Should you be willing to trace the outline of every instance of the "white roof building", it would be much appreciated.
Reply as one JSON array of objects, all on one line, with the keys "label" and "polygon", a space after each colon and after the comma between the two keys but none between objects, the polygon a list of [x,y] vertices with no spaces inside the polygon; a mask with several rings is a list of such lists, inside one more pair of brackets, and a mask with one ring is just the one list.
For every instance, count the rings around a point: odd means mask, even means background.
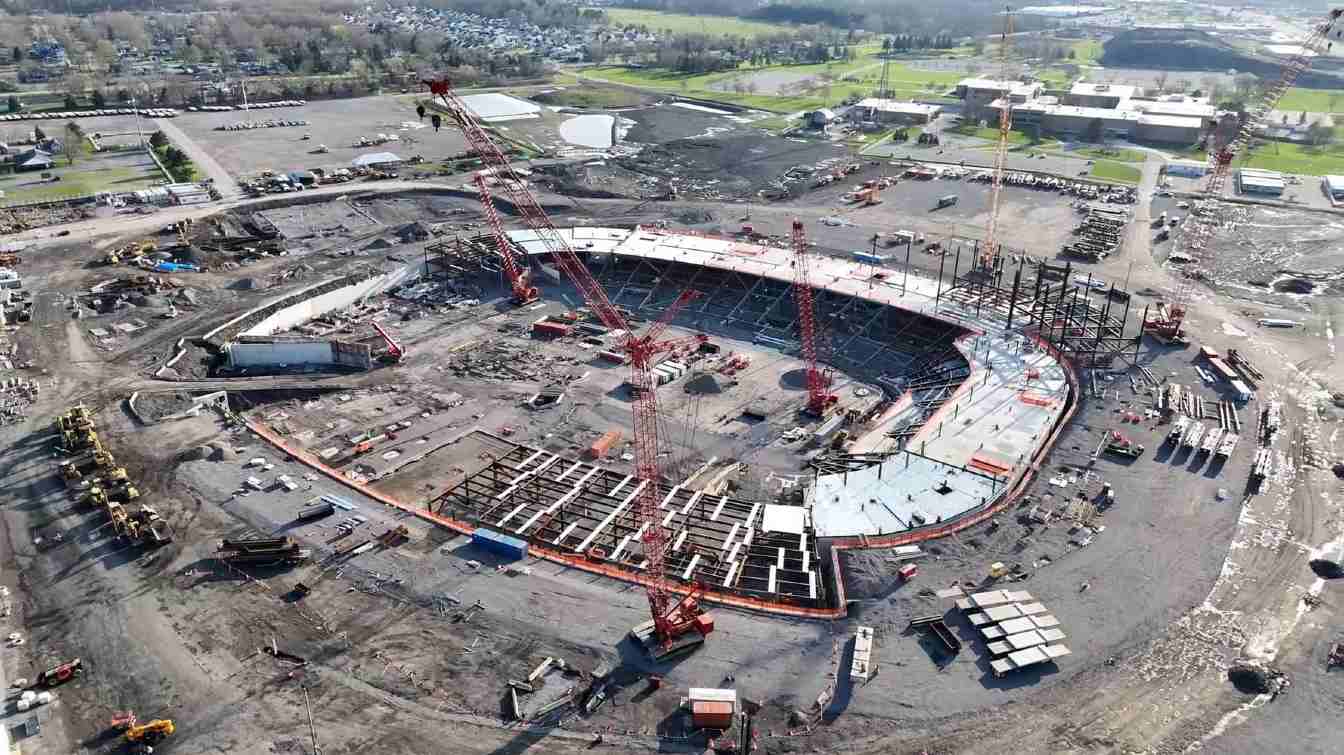
[{"label": "white roof building", "polygon": [[911,116],[920,116],[928,118],[935,116],[941,111],[941,106],[909,101],[902,101],[890,99],[868,98],[857,103],[856,107],[871,109],[887,113]]},{"label": "white roof building", "polygon": [[1129,106],[1150,115],[1160,115],[1212,119],[1216,113],[1216,108],[1206,101],[1190,99],[1178,100],[1167,100],[1150,101],[1144,100],[1130,101]]},{"label": "white roof building", "polygon": [[401,164],[403,161],[400,157],[390,152],[379,152],[360,155],[351,161],[352,166],[365,168],[372,167]]},{"label": "white roof building", "polygon": [[1098,82],[1079,82],[1073,83],[1069,95],[1089,97],[1117,97],[1122,100],[1131,99],[1137,90],[1136,86],[1104,83]]}]

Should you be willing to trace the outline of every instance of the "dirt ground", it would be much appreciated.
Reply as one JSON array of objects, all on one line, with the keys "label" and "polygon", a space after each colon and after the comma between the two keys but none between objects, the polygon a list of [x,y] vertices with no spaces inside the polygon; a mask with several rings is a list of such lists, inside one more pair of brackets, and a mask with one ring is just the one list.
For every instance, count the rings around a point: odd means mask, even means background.
[{"label": "dirt ground", "polygon": [[[1102,514],[1086,547],[1067,519],[1028,524],[1020,507],[982,527],[930,545],[915,583],[900,586],[885,552],[845,554],[853,610],[835,624],[787,621],[719,608],[710,646],[668,669],[663,690],[644,693],[647,665],[619,638],[648,611],[639,590],[533,560],[511,573],[485,553],[289,461],[211,415],[146,428],[135,424],[120,403],[178,338],[197,334],[299,282],[237,293],[229,285],[305,262],[324,275],[348,265],[337,228],[356,205],[387,235],[417,217],[466,226],[476,222],[455,199],[413,195],[306,212],[277,211],[277,224],[318,227],[293,256],[193,277],[193,285],[228,293],[104,353],[65,304],[104,273],[82,267],[89,245],[49,246],[23,271],[36,300],[33,321],[18,330],[19,354],[39,361],[44,391],[26,423],[0,428],[8,465],[0,474],[1,579],[11,591],[10,626],[28,641],[0,655],[6,682],[78,655],[87,672],[36,713],[43,731],[22,744],[32,752],[116,751],[106,723],[117,709],[176,720],[179,730],[163,752],[312,752],[314,732],[323,752],[488,752],[577,752],[604,731],[607,752],[701,752],[703,739],[688,739],[676,699],[684,687],[729,684],[764,704],[761,739],[769,752],[1179,752],[1194,747],[1220,752],[1334,752],[1340,703],[1321,656],[1337,637],[1339,585],[1315,575],[1306,563],[1313,557],[1340,559],[1341,482],[1328,471],[1342,456],[1331,392],[1344,390],[1332,333],[1343,326],[1335,287],[1255,305],[1199,288],[1187,324],[1197,345],[1241,348],[1267,376],[1240,418],[1248,429],[1271,399],[1284,402],[1285,428],[1273,445],[1273,474],[1259,489],[1247,488],[1251,431],[1227,465],[1211,465],[1163,450],[1154,420],[1119,426],[1116,412],[1142,406],[1126,375],[1107,382],[1106,399],[1087,398],[1029,493],[1055,511],[1107,480],[1117,488],[1117,504]],[[362,377],[370,384],[302,398],[261,391],[241,396],[255,414],[289,413],[314,446],[348,429],[330,403],[344,391],[361,403],[348,425],[422,408],[423,397],[453,389],[472,400],[405,439],[408,450],[511,415],[536,380],[477,382],[452,372],[445,346],[474,333],[455,321],[444,334],[428,318],[399,325],[413,350],[408,365]],[[997,680],[985,674],[984,647],[953,614],[967,648],[949,664],[903,631],[909,617],[948,608],[920,591],[959,582],[981,585],[991,562],[1021,563],[1031,576],[1021,584],[1058,616],[1074,654],[1050,670]],[[824,253],[848,254],[879,230],[938,228],[950,238],[982,222],[984,185],[961,185],[956,214],[929,213],[924,204],[943,184],[899,185],[878,208],[839,212],[827,194],[785,205],[751,205],[727,211],[713,203],[556,202],[556,222],[647,222],[682,210],[705,214],[698,229],[750,222],[779,235],[800,215]],[[154,556],[119,546],[96,516],[71,506],[54,473],[49,419],[78,398],[94,404],[105,441],[174,524],[178,541]],[[296,525],[293,513],[319,495],[341,495],[368,518],[351,537],[365,538],[406,523],[411,542],[339,563],[241,575],[221,569],[211,557],[219,538],[247,533],[288,533],[326,557],[342,517]],[[584,671],[617,669],[615,698],[595,713],[551,728],[507,725],[501,713],[504,685],[552,654]],[[1244,222],[1252,244],[1230,235],[1225,277],[1233,282],[1327,273],[1337,266],[1330,232],[1296,228],[1307,222],[1258,211]],[[808,705],[848,658],[848,642],[858,624],[877,626],[880,674],[865,688],[841,683],[820,727],[791,736],[790,710]],[[1045,194],[1005,192],[1005,243],[1051,250],[1071,216],[1066,202]],[[1129,284],[1141,306],[1174,282],[1148,250],[1152,207],[1141,205],[1125,255],[1082,269]],[[568,426],[544,419],[518,431],[530,442],[571,450],[588,433],[630,421],[597,378]],[[464,446],[464,459],[442,452],[388,477],[385,489],[413,499],[445,484],[481,452]],[[1226,667],[1237,658],[1261,659],[1283,668],[1295,685],[1276,700],[1240,694],[1226,680]],[[1146,342],[1139,360],[1156,375],[1218,395],[1192,371],[1196,349],[1168,350]],[[299,490],[236,495],[254,455],[301,482]],[[1088,458],[1101,433],[1114,427],[1148,447],[1131,465]],[[1290,331],[1258,328],[1253,318],[1293,310],[1308,324]],[[586,680],[553,672],[528,708]],[[737,454],[744,439],[702,436],[704,454]],[[185,459],[209,441],[232,449],[218,461]],[[754,463],[767,468],[797,464],[792,455],[761,452]],[[302,668],[257,650],[267,645],[309,661]],[[479,599],[486,609],[469,621],[453,618]],[[916,254],[913,265],[936,270],[941,258]],[[300,601],[290,594],[297,581],[315,588]],[[25,719],[8,709],[3,723],[11,728]],[[1322,604],[1308,611],[1302,595],[1319,595]],[[853,224],[823,225],[834,214]]]}]

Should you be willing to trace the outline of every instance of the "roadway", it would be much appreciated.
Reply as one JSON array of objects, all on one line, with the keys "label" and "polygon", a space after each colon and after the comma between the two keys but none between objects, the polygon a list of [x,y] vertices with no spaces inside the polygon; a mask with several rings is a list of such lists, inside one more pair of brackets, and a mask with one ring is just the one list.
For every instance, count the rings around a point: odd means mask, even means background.
[{"label": "roadway", "polygon": [[163,132],[173,144],[186,153],[193,163],[209,178],[213,180],[215,188],[223,197],[238,197],[242,195],[242,189],[230,174],[207,152],[200,147],[169,119],[151,119],[155,127]]}]

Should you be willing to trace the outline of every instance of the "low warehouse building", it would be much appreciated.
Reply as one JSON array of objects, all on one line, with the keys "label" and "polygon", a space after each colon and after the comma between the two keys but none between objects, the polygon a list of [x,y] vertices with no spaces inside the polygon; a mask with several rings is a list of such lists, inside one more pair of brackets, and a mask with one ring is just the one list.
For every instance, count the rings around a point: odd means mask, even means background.
[{"label": "low warehouse building", "polygon": [[926,125],[938,117],[942,111],[941,106],[910,101],[901,101],[890,99],[868,98],[857,103],[849,112],[852,120],[861,121],[873,121],[881,124],[902,125]]},{"label": "low warehouse building", "polygon": [[956,96],[964,100],[963,114],[971,121],[998,119],[998,112],[994,102],[1006,96],[1013,104],[1026,103],[1040,96],[1043,86],[1039,83],[1025,83],[1017,81],[1004,81],[985,79],[970,78],[959,81],[955,89]]},{"label": "low warehouse building", "polygon": [[[1139,116],[1132,111],[1062,105],[1039,101],[1013,105],[1013,126],[1026,132],[1038,126],[1041,132],[1085,139],[1099,130],[1101,137],[1128,138],[1132,135]],[[1003,101],[998,101],[994,106],[1001,107]]]},{"label": "low warehouse building", "polygon": [[1273,196],[1280,196],[1284,192],[1286,185],[1282,172],[1243,168],[1237,171],[1237,187],[1239,192],[1245,194],[1255,194]]},{"label": "low warehouse building", "polygon": [[1174,160],[1167,163],[1165,167],[1166,173],[1171,176],[1187,178],[1199,178],[1203,176],[1207,173],[1207,164],[1201,161],[1187,160]]},{"label": "low warehouse building", "polygon": [[386,169],[395,168],[401,165],[403,161],[400,157],[390,152],[380,152],[362,155],[351,161],[352,166],[356,168],[377,169]]},{"label": "low warehouse building", "polygon": [[1135,125],[1134,138],[1141,141],[1165,144],[1178,144],[1185,145],[1197,143],[1204,128],[1204,122],[1201,118],[1169,115],[1155,115],[1145,113],[1138,117]]},{"label": "low warehouse building", "polygon": [[1135,95],[1137,86],[1084,82],[1074,83],[1069,92],[1063,98],[1063,104],[1078,107],[1112,109],[1119,107]]}]

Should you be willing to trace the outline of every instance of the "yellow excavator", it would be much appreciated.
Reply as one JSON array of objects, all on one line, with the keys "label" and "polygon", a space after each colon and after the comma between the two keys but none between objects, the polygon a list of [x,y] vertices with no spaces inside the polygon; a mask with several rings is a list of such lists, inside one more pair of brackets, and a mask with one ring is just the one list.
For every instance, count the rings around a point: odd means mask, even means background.
[{"label": "yellow excavator", "polygon": [[132,745],[139,746],[141,752],[152,752],[152,745],[159,742],[175,733],[175,726],[172,720],[166,719],[155,719],[142,724],[134,724],[125,730],[125,740]]},{"label": "yellow excavator", "polygon": [[140,494],[138,490],[134,485],[128,484],[112,490],[110,497],[115,500],[124,503],[128,504],[140,498]]},{"label": "yellow excavator", "polygon": [[105,506],[108,501],[106,494],[101,488],[95,485],[88,488],[81,499],[81,502],[87,505],[96,507]]},{"label": "yellow excavator", "polygon": [[107,472],[104,479],[111,484],[117,484],[127,482],[128,478],[128,473],[124,467],[116,467]]},{"label": "yellow excavator", "polygon": [[106,509],[114,529],[119,535],[125,532],[128,518],[124,508],[121,504],[110,501],[106,503]]}]

